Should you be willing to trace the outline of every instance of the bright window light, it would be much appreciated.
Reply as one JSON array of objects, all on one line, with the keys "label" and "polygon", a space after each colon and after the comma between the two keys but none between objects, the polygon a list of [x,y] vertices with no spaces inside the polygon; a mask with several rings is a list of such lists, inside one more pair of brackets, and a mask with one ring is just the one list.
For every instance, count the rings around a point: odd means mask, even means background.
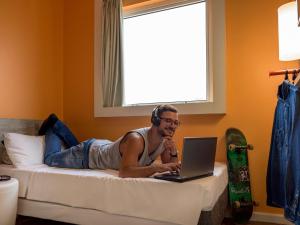
[{"label": "bright window light", "polygon": [[206,25],[205,2],[198,3],[146,14],[124,19],[124,105],[132,105],[156,103],[176,103],[200,101],[206,101],[208,98],[207,82],[206,37]]}]

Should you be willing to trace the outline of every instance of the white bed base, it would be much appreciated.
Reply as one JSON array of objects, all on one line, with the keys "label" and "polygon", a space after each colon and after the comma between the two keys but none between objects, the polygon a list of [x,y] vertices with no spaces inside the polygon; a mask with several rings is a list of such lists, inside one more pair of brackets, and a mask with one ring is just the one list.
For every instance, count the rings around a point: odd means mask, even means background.
[{"label": "white bed base", "polygon": [[18,215],[28,216],[59,221],[77,224],[86,225],[104,224],[107,225],[174,225],[176,224],[152,220],[139,218],[106,213],[101,211],[89,209],[79,208],[56,204],[51,203],[28,200],[28,199],[19,198],[18,203]]},{"label": "white bed base", "polygon": [[[112,214],[97,210],[88,209],[72,207],[59,204],[43,202],[19,198],[18,201],[18,215],[34,217],[38,218],[47,219],[70,223],[85,225],[105,224],[106,225],[175,225],[174,223],[162,222],[163,221],[145,219],[141,218]],[[225,210],[228,202],[227,197],[227,187],[219,198],[214,207],[209,211],[202,211],[199,219],[198,225],[220,225],[225,215]]]}]

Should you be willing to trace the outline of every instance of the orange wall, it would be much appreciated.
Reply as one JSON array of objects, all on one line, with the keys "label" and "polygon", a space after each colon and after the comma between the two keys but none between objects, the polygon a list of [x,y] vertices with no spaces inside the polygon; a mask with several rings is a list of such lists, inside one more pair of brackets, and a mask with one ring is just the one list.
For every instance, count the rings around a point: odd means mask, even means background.
[{"label": "orange wall", "polygon": [[1,104],[0,109],[0,118],[23,118],[42,119],[50,112],[54,111],[62,116],[63,112],[62,103],[63,55],[63,51],[62,47],[63,43],[62,33],[63,27],[63,11],[62,9],[63,1],[59,0],[0,0],[0,7],[0,100]]},{"label": "orange wall", "polygon": [[[217,160],[226,161],[224,137],[225,130],[229,127],[238,127],[245,133],[250,143],[254,144],[255,150],[249,153],[250,169],[254,199],[261,204],[255,211],[278,213],[282,211],[265,206],[266,196],[266,173],[273,117],[276,101],[276,93],[278,84],[282,81],[283,77],[275,77],[269,78],[268,74],[269,70],[277,70],[297,66],[296,62],[285,63],[278,60],[277,27],[277,8],[289,0],[254,0],[250,1],[226,0],[226,28],[227,34],[226,47],[227,115],[180,116],[183,125],[178,130],[175,139],[180,148],[182,136],[204,136],[215,135],[219,137],[217,156]],[[64,63],[64,112],[65,120],[82,140],[90,137],[116,139],[130,129],[150,125],[149,117],[107,118],[94,118],[93,111],[93,0],[84,1],[78,0],[66,0],[64,14],[65,25],[64,34]]]}]

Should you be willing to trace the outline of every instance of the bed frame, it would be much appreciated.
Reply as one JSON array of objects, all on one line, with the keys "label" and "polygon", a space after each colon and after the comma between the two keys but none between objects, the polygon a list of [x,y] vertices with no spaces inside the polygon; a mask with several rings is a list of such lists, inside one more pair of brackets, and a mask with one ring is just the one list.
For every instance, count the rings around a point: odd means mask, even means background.
[{"label": "bed frame", "polygon": [[[44,202],[34,201],[22,198],[19,198],[18,205],[18,215],[37,217],[39,218],[50,219],[65,222],[80,224],[95,224],[95,221],[101,221],[105,224],[110,225],[116,224],[145,225],[171,225],[170,223],[166,223],[154,220],[149,220],[140,218],[125,216],[111,214],[104,212],[95,210],[71,207],[62,205]],[[37,135],[37,132],[42,122],[38,120],[6,119],[0,119],[0,141],[3,141],[3,133],[8,132],[14,132],[32,135]],[[224,217],[228,202],[227,191],[227,187],[220,196],[213,208],[209,211],[202,211],[199,220],[198,225],[220,225]],[[4,146],[0,143],[0,164],[4,151]]]}]

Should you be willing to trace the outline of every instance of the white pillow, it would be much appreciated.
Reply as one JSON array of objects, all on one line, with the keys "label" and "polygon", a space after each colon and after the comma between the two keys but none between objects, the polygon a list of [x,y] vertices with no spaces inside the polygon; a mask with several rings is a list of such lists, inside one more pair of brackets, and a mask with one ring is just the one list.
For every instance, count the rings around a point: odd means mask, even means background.
[{"label": "white pillow", "polygon": [[43,160],[45,145],[45,137],[43,136],[33,136],[15,133],[7,133],[5,134],[4,135],[4,139],[5,147],[7,151],[8,155],[12,162],[14,166],[19,167],[23,166],[43,164]]}]

